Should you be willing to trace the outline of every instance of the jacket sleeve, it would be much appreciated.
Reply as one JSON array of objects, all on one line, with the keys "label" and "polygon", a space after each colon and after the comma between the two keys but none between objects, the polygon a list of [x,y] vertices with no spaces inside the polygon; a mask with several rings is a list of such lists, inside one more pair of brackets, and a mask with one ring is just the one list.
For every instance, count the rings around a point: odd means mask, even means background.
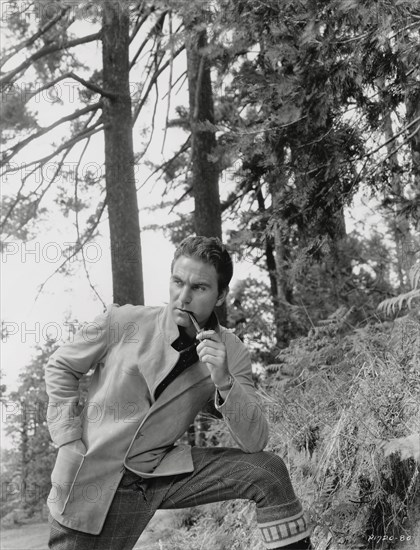
[{"label": "jacket sleeve", "polygon": [[257,395],[252,377],[252,369],[249,353],[244,344],[234,335],[230,335],[237,340],[235,344],[236,351],[231,359],[228,352],[228,368],[234,379],[233,385],[222,404],[220,396],[216,390],[215,395],[215,407],[222,414],[232,436],[241,449],[245,452],[258,452],[264,449],[268,441],[269,430],[267,421],[263,413],[262,407]]},{"label": "jacket sleeve", "polygon": [[112,309],[119,306],[110,305],[105,312],[95,318],[93,322],[87,323],[74,335],[73,341],[60,346],[51,356],[45,368],[46,389],[49,399],[47,411],[47,422],[52,440],[58,447],[75,440],[81,439],[82,431],[81,419],[77,412],[79,400],[79,382],[82,377],[92,367],[99,363],[106,354],[110,340],[110,330]]}]

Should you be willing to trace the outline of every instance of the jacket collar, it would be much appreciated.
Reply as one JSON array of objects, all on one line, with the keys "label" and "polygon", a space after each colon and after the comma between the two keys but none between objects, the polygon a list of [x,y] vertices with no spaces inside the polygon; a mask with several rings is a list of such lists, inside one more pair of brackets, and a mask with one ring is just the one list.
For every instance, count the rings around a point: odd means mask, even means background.
[{"label": "jacket collar", "polygon": [[170,307],[168,303],[162,310],[159,316],[159,327],[163,337],[168,343],[172,344],[179,336],[179,331],[178,327],[173,319]]}]

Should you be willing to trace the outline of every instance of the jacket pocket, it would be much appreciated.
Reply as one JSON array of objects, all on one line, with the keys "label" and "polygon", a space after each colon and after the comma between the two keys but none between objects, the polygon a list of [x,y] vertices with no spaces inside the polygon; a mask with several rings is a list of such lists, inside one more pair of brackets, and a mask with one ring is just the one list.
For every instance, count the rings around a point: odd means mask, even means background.
[{"label": "jacket pocket", "polygon": [[55,465],[51,475],[52,488],[48,500],[48,505],[56,510],[61,514],[63,514],[67,504],[72,496],[73,491],[77,477],[85,459],[85,455],[79,453],[71,449],[65,445],[59,448]]}]

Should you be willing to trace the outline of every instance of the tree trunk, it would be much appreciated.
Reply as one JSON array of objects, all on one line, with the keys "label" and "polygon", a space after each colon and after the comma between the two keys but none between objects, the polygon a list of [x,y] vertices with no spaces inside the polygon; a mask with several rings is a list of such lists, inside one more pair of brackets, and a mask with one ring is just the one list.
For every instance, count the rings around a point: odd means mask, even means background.
[{"label": "tree trunk", "polygon": [[[274,240],[272,236],[267,236],[265,240],[265,251],[266,265],[269,277],[271,298],[273,306],[274,317],[276,326],[275,335],[278,348],[283,338],[282,333],[282,324],[280,321],[282,315],[278,291],[276,259],[274,253],[274,245],[273,247]],[[260,212],[265,212],[266,210],[264,198],[260,188],[259,188],[256,196]]]},{"label": "tree trunk", "polygon": [[103,49],[103,88],[117,95],[116,99],[104,99],[103,115],[104,119],[106,190],[112,257],[113,301],[121,305],[128,303],[136,305],[144,303],[139,217],[134,171],[131,101],[129,83],[129,21],[128,6],[109,0],[103,3],[102,41]]},{"label": "tree trunk", "polygon": [[[192,183],[195,206],[194,218],[195,230],[198,235],[222,238],[221,212],[218,181],[219,173],[219,167],[214,157],[216,146],[216,138],[214,129],[208,126],[214,125],[214,113],[213,96],[211,83],[210,66],[203,50],[207,45],[207,36],[205,30],[196,31],[192,22],[186,21],[187,33],[186,47],[187,51],[187,70],[188,74],[191,140]],[[210,123],[207,127],[203,127],[205,123]]]},{"label": "tree trunk", "polygon": [[[219,174],[219,166],[215,159],[216,147],[216,138],[214,129],[208,126],[203,128],[204,124],[214,125],[214,107],[210,68],[210,64],[202,50],[207,47],[207,35],[205,30],[196,30],[195,25],[196,21],[190,20],[187,16],[183,18],[187,31],[186,45],[191,137],[192,184],[195,207],[194,216],[194,226],[197,235],[222,238],[221,208],[218,182]],[[224,304],[215,309],[221,325],[226,325],[227,319],[226,305]]]},{"label": "tree trunk", "polygon": [[[412,171],[415,181],[420,181],[420,130],[418,126],[413,126],[418,129],[413,132],[413,127],[411,125],[409,132],[411,135],[410,140],[412,159]],[[417,90],[408,95],[406,102],[406,109],[407,113],[406,115],[407,123],[411,123],[420,117],[420,90]]]},{"label": "tree trunk", "polygon": [[[219,167],[215,157],[216,149],[216,139],[214,126],[214,107],[211,80],[210,65],[203,50],[207,45],[207,35],[206,30],[197,30],[195,26],[197,22],[186,14],[183,19],[187,31],[186,36],[187,70],[188,77],[191,144],[192,186],[195,206],[194,215],[194,227],[197,235],[222,238],[221,210],[218,181],[219,177]],[[207,415],[210,409],[208,405],[197,419],[193,429],[188,436],[201,446],[206,446],[206,433],[210,425]],[[216,313],[221,324],[226,325],[227,315],[226,304],[216,308]]]},{"label": "tree trunk", "polygon": [[282,200],[282,192],[287,186],[287,178],[286,169],[284,165],[284,154],[282,146],[278,146],[276,153],[278,168],[270,177],[268,184],[271,197],[273,213],[273,220],[271,232],[272,239],[274,252],[275,262],[271,260],[271,264],[276,269],[275,273],[277,286],[277,292],[275,298],[273,295],[275,307],[274,310],[275,317],[277,346],[281,349],[287,347],[293,335],[293,331],[290,305],[293,298],[293,291],[290,285],[289,274],[289,250],[288,235],[284,233],[284,228],[278,218]]},{"label": "tree trunk", "polygon": [[[397,213],[395,205],[392,205],[392,217],[390,221],[390,225],[396,248],[396,264],[399,286],[399,293],[407,289],[405,283],[405,274],[406,252],[405,248],[410,236],[410,229],[408,220]],[[387,150],[389,157],[389,162],[391,174],[391,189],[395,199],[403,198],[404,194],[403,190],[404,186],[401,180],[402,169],[399,163],[397,156],[395,142],[391,141],[394,135],[392,124],[391,114],[388,112],[384,114],[384,135],[387,145]]]},{"label": "tree trunk", "polygon": [[23,508],[28,508],[31,506],[28,502],[28,456],[29,441],[28,430],[28,423],[26,402],[24,401],[21,403],[22,407],[20,432],[21,434],[21,443],[20,447],[21,459],[21,485],[20,490],[23,497]]}]

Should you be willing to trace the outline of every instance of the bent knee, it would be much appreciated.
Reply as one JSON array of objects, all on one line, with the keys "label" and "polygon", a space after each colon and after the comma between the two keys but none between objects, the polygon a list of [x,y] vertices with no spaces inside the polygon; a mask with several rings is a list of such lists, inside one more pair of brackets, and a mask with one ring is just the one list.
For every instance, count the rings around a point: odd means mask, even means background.
[{"label": "bent knee", "polygon": [[270,452],[263,451],[259,453],[255,453],[256,459],[254,463],[255,467],[253,473],[254,481],[260,489],[264,500],[269,501],[273,503],[280,499],[281,503],[296,499],[295,495],[287,467],[282,458]]},{"label": "bent knee", "polygon": [[277,455],[272,452],[264,451],[259,452],[251,454],[253,464],[255,468],[262,477],[267,476],[271,478],[288,478],[289,476],[288,470],[286,465],[284,461],[281,457]]}]

